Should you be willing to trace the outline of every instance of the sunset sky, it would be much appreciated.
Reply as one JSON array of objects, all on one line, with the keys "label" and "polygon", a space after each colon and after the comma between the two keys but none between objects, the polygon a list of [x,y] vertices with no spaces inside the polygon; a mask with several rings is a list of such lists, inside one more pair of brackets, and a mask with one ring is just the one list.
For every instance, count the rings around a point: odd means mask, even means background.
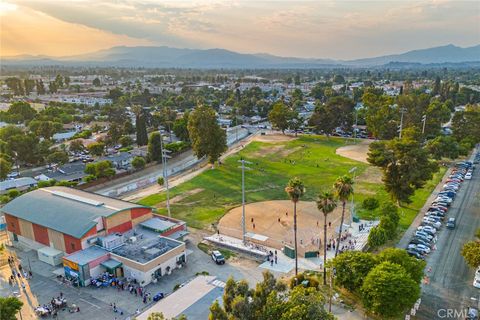
[{"label": "sunset sky", "polygon": [[133,46],[140,45],[161,45],[186,48],[222,48],[244,53],[268,53],[283,56],[347,59],[377,56],[442,45],[453,44],[464,47],[480,44],[480,1],[448,1],[444,0],[424,1],[280,1],[211,1],[201,0],[197,1],[73,0],[66,1],[52,0],[0,0],[1,37],[0,54],[6,56],[25,54],[36,55],[65,56],[86,53],[119,45]]}]

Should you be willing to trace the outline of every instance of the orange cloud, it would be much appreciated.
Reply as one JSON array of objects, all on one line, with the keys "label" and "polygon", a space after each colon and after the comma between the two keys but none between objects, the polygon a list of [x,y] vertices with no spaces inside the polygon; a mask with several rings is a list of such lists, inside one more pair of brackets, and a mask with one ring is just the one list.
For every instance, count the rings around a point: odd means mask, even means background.
[{"label": "orange cloud", "polygon": [[2,5],[0,8],[0,56],[9,56],[23,54],[33,54],[38,55],[61,56],[75,55],[108,48],[118,45],[125,45],[129,46],[142,45],[153,45],[150,40],[133,38],[125,35],[120,35],[82,25],[70,23],[60,20],[35,10],[23,6],[9,5]]}]

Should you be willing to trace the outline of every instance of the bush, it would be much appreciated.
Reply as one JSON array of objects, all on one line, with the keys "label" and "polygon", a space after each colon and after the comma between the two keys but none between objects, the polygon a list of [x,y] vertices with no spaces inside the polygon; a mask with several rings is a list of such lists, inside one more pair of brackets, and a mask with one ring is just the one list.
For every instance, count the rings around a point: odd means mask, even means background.
[{"label": "bush", "polygon": [[12,190],[8,190],[7,194],[9,198],[13,199],[19,196],[20,195],[20,191],[16,189],[10,189]]},{"label": "bush", "polygon": [[88,130],[83,130],[75,134],[72,138],[72,140],[75,139],[81,138],[86,139],[90,138],[92,135],[92,131]]},{"label": "bush", "polygon": [[159,177],[157,180],[158,185],[163,186],[164,184],[164,178],[163,177]]},{"label": "bush", "polygon": [[179,142],[170,143],[165,145],[165,149],[172,151],[172,153],[176,153],[180,152],[189,148],[189,144],[183,141],[177,141]]},{"label": "bush", "polygon": [[143,157],[135,156],[131,163],[134,169],[139,170],[144,168],[146,163],[145,159]]},{"label": "bush", "polygon": [[84,181],[88,183],[89,182],[96,180],[98,178],[94,175],[91,174],[86,176],[83,179]]},{"label": "bush", "polygon": [[374,210],[379,207],[379,202],[376,198],[370,197],[368,198],[367,198],[363,201],[362,206],[365,209],[370,210]]},{"label": "bush", "polygon": [[379,226],[377,226],[372,228],[369,234],[368,239],[368,244],[371,248],[375,248],[385,244],[388,238],[386,230]]},{"label": "bush", "polygon": [[52,180],[44,181],[39,181],[37,185],[38,187],[39,188],[50,187],[55,185],[56,181],[55,179],[50,179]]},{"label": "bush", "polygon": [[178,290],[181,286],[181,284],[178,284],[178,283],[174,285],[173,290],[174,291]]},{"label": "bush", "polygon": [[9,196],[8,195],[4,195],[0,197],[0,202],[1,204],[5,204],[9,202],[11,200]]},{"label": "bush", "polygon": [[307,287],[311,287],[317,289],[319,288],[319,282],[315,276],[303,273],[299,273],[295,278],[295,276],[290,279],[289,284],[290,289],[292,289],[296,286],[298,285],[302,285],[302,282],[306,280],[309,282],[306,286]]}]

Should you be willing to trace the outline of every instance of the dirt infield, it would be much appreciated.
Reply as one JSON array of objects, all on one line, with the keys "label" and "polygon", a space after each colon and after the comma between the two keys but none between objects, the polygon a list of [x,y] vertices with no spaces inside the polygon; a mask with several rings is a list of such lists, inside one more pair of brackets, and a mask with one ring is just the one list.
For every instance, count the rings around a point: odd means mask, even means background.
[{"label": "dirt infield", "polygon": [[[293,246],[293,205],[291,201],[287,200],[270,201],[258,202],[246,205],[246,231],[257,235],[269,237],[266,241],[254,241],[258,243],[280,249],[285,245]],[[298,239],[299,253],[303,255],[306,251],[318,251],[322,244],[323,240],[323,215],[317,208],[315,202],[302,202],[297,203],[297,217],[298,231],[297,235]],[[218,226],[220,233],[238,238],[242,238],[242,229],[241,225],[242,207],[240,206],[231,210],[219,221]],[[327,221],[331,222],[331,226],[327,228],[327,239],[333,238],[334,230],[340,225],[341,211],[341,206],[328,216]],[[347,207],[344,224],[350,224],[350,215],[348,205]]]},{"label": "dirt infield", "polygon": [[266,135],[258,135],[253,139],[254,141],[267,142],[283,142],[290,141],[296,139],[294,136],[279,134],[276,133],[270,134],[267,133]]},{"label": "dirt infield", "polygon": [[341,147],[336,150],[336,154],[341,156],[362,162],[367,163],[368,163],[367,158],[367,154],[369,146],[373,141],[374,140],[362,140],[360,143],[352,145],[348,145],[343,147]]}]

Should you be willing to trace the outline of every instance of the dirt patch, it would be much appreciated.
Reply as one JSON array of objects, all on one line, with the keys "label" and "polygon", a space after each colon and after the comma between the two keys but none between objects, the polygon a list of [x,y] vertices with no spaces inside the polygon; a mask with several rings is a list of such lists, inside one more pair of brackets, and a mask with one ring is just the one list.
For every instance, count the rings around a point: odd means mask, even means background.
[{"label": "dirt patch", "polygon": [[288,148],[284,148],[286,147],[282,144],[278,144],[274,145],[271,145],[263,147],[257,151],[252,153],[252,157],[263,157],[267,156],[274,155],[274,154],[279,156],[279,158],[283,158],[301,149],[303,147]]},{"label": "dirt patch", "polygon": [[[287,200],[277,200],[275,201],[266,201],[247,204],[245,208],[246,214],[246,231],[252,233],[268,237],[264,244],[279,249],[283,248],[284,245],[293,245],[293,206],[291,201]],[[315,251],[322,247],[323,237],[323,214],[318,210],[315,202],[300,201],[297,205],[297,217],[298,233],[299,253],[303,253],[307,251]],[[220,233],[238,238],[242,238],[242,228],[241,224],[242,212],[242,206],[232,209],[219,220],[218,227]],[[327,240],[333,237],[335,229],[340,225],[341,211],[341,205],[327,217],[327,221],[331,222],[331,226],[327,228]],[[350,224],[350,214],[348,204],[345,216],[345,224]]]},{"label": "dirt patch", "polygon": [[343,147],[341,147],[336,150],[336,154],[350,159],[366,163],[368,163],[367,158],[367,154],[369,147],[370,143],[374,142],[372,141],[374,140],[362,140],[360,143],[352,145],[348,145]]},{"label": "dirt patch", "polygon": [[283,142],[290,141],[296,139],[296,137],[287,135],[277,134],[267,134],[265,135],[258,135],[253,139],[254,141],[267,142]]},{"label": "dirt patch", "polygon": [[383,183],[382,178],[382,173],[381,169],[377,167],[369,166],[363,173],[356,178],[357,182],[363,182],[381,184]]},{"label": "dirt patch", "polygon": [[[177,203],[190,196],[198,193],[203,191],[205,189],[201,188],[198,188],[191,190],[176,196],[170,199],[170,205],[176,203]],[[166,205],[166,201],[164,201],[157,204],[157,207],[163,207]]]}]

